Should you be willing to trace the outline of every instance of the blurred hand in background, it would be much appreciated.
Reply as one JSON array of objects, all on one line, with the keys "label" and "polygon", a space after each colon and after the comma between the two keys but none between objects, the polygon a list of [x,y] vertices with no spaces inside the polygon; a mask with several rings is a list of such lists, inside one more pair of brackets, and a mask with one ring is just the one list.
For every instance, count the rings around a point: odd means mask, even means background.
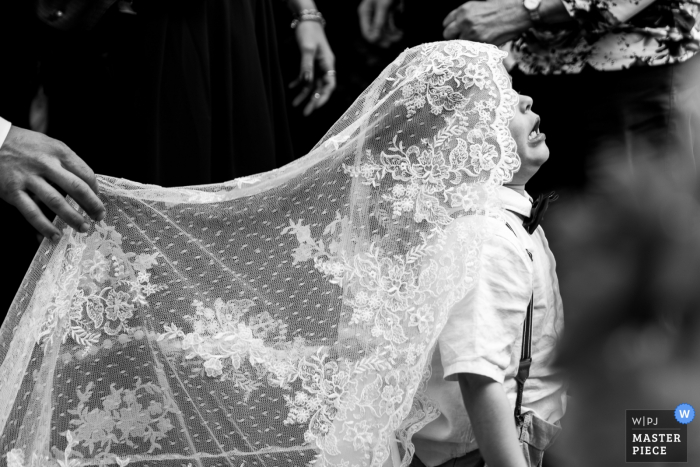
[{"label": "blurred hand in background", "polygon": [[313,21],[301,21],[297,26],[295,32],[301,55],[300,76],[290,84],[290,88],[302,87],[300,92],[293,101],[293,106],[297,107],[308,99],[302,113],[306,116],[326,104],[336,87],[335,62],[335,57],[326,37],[323,27],[320,23]]},{"label": "blurred hand in background", "polygon": [[401,40],[403,35],[399,28],[396,26],[394,13],[398,7],[400,2],[396,0],[362,0],[358,8],[358,12],[361,32],[363,37],[369,42],[385,48]]},{"label": "blurred hand in background", "polygon": [[448,14],[443,21],[444,30],[443,35],[445,39],[461,39],[497,45],[501,45],[516,38],[533,25],[527,10],[523,7],[522,0],[490,0],[488,1],[471,1],[465,3]]}]

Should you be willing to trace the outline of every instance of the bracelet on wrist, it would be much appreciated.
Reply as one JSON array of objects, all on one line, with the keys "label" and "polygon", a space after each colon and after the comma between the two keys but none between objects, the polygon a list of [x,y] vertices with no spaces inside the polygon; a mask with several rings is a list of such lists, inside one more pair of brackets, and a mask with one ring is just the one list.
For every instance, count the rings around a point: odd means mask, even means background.
[{"label": "bracelet on wrist", "polygon": [[298,26],[300,22],[305,21],[314,21],[320,23],[322,27],[325,27],[326,22],[322,14],[318,10],[312,9],[302,9],[296,16],[293,20],[290,25],[291,28],[294,29]]}]

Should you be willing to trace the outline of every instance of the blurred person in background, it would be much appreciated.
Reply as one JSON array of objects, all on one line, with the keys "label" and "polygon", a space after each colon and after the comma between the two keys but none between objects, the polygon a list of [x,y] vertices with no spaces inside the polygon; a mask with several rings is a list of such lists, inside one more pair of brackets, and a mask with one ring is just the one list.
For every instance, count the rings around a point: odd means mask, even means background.
[{"label": "blurred person in background", "polygon": [[[17,208],[30,224],[49,239],[59,234],[48,219],[55,213],[79,231],[86,220],[64,200],[61,192],[69,193],[94,220],[102,216],[94,173],[103,173],[161,185],[192,185],[224,181],[276,168],[294,160],[285,105],[284,84],[279,62],[271,0],[251,0],[192,2],[183,0],[125,1],[104,0],[92,2],[43,0],[33,4],[17,1],[4,2],[0,9],[3,43],[12,44],[7,55],[13,73],[3,73],[1,85],[0,126],[0,197]],[[288,0],[288,5],[294,13],[294,33],[302,64],[297,63],[297,100],[307,115],[326,104],[335,87],[335,59],[324,33],[325,20],[312,0]],[[17,262],[28,264],[36,248],[32,232],[21,227],[3,232],[3,243],[19,246],[13,250]],[[35,131],[29,121],[30,105],[40,84],[49,96],[47,136]],[[18,216],[3,204],[3,213],[20,225]],[[53,212],[41,212],[42,202]],[[11,295],[1,300],[9,305]]]},{"label": "blurred person in background", "polygon": [[[181,0],[115,1],[91,30],[62,30],[57,27],[43,27],[42,77],[49,100],[49,135],[61,140],[90,164],[94,171],[166,186],[190,185],[217,182],[271,170],[293,160],[286,110],[284,105],[285,87],[280,68],[271,0],[218,0],[203,2]],[[290,0],[288,4],[295,14],[295,37],[302,52],[301,71],[297,67],[302,96],[311,100],[304,106],[307,113],[324,104],[335,87],[334,57],[324,33],[324,20],[312,0]],[[65,16],[54,20],[50,8],[44,19],[49,24],[60,22]]]},{"label": "blurred person in background", "polygon": [[[556,155],[533,184],[533,191],[565,188],[580,189],[590,181],[588,175],[590,167],[601,161],[593,161],[593,155],[603,153],[632,160],[634,154],[648,143],[660,149],[657,154],[664,154],[676,147],[689,145],[692,138],[683,123],[688,115],[678,115],[678,101],[697,91],[697,83],[682,79],[683,71],[700,66],[694,58],[700,44],[700,30],[697,23],[700,8],[696,2],[688,0],[622,0],[615,2],[588,0],[497,0],[461,2],[436,25],[435,15],[444,15],[449,5],[442,4],[434,8],[413,0],[404,0],[402,25],[408,45],[441,39],[436,32],[437,27],[443,28],[442,37],[449,39],[459,38],[499,45],[511,52],[515,90],[536,97],[542,115],[549,116],[550,147]],[[380,41],[386,27],[386,19],[397,5],[397,0],[363,0],[359,10],[364,36],[371,41]]]},{"label": "blurred person in background", "polygon": [[[350,1],[316,0],[316,5],[322,12],[328,23],[325,32],[336,56],[343,58],[338,62],[337,75],[337,85],[330,100],[320,109],[316,108],[312,114],[305,113],[305,105],[299,104],[298,93],[287,93],[287,112],[289,119],[291,137],[295,155],[307,154],[328,130],[328,122],[337,120],[367,87],[373,82],[383,69],[397,57],[404,49],[402,41],[388,43],[380,46],[367,42],[362,36],[358,22],[347,20],[357,14],[359,0]],[[290,28],[288,7],[281,1],[273,1],[280,53],[280,63],[285,82],[293,82],[299,77],[299,62],[301,55],[296,36],[296,31]],[[401,31],[394,29],[394,33],[400,38]]]}]

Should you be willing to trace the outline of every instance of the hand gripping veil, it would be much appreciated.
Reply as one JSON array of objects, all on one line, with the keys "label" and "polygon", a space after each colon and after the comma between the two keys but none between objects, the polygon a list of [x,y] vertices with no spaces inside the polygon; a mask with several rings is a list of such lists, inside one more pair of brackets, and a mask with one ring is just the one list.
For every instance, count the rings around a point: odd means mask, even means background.
[{"label": "hand gripping veil", "polygon": [[409,465],[413,452],[410,436],[439,414],[424,394],[430,356],[450,309],[466,294],[479,272],[480,246],[488,236],[487,217],[499,215],[493,188],[510,179],[520,163],[507,125],[519,100],[501,63],[505,54],[491,46],[461,41],[428,44],[405,51],[370,86],[308,155],[278,170],[217,185],[165,189],[106,177],[99,179],[108,216],[84,235],[67,228],[59,244],[43,243],[0,331],[0,465],[15,467],[62,466],[235,467],[356,466]]}]

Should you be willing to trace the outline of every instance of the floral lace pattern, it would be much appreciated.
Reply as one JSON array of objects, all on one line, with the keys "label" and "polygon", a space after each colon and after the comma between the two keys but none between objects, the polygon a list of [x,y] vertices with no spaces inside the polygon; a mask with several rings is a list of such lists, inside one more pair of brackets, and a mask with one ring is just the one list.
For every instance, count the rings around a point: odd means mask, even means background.
[{"label": "floral lace pattern", "polygon": [[[166,437],[167,432],[174,428],[169,414],[179,412],[173,400],[155,383],[143,383],[138,377],[133,389],[110,387],[110,394],[101,398],[101,409],[96,408],[90,409],[88,405],[94,393],[93,383],[89,383],[83,392],[76,390],[79,402],[75,409],[68,412],[77,417],[70,421],[71,428],[66,432],[67,446],[64,453],[66,461],[74,449],[79,447],[87,449],[87,453],[92,455],[97,448],[96,458],[107,456],[113,446],[121,444],[136,447],[133,441],[137,439],[148,444],[148,454],[163,447],[158,442]],[[146,405],[141,401],[148,398]]]},{"label": "floral lace pattern", "polygon": [[245,399],[263,384],[259,377],[265,374],[267,382],[282,388],[288,388],[289,383],[296,379],[297,363],[307,352],[304,339],[300,337],[290,341],[286,340],[287,325],[282,320],[276,320],[266,311],[243,318],[255,304],[249,299],[224,301],[218,297],[211,308],[207,307],[200,301],[193,302],[196,314],[183,317],[192,324],[192,332],[186,333],[175,324],[163,326],[167,332],[159,334],[158,341],[172,342],[166,349],[171,352],[178,350],[186,352],[185,359],[190,360],[196,358],[201,362],[201,373],[206,376],[232,382],[246,393]]},{"label": "floral lace pattern", "polygon": [[[461,87],[466,90],[473,86],[477,87],[481,90],[486,90],[491,97],[497,97],[496,89],[492,81],[487,77],[491,76],[485,63],[486,58],[479,53],[478,49],[460,44],[449,44],[441,50],[433,50],[421,64],[407,67],[405,71],[405,78],[409,80],[402,88],[403,99],[396,102],[396,105],[405,106],[407,119],[413,117],[419,109],[423,108],[426,103],[430,105],[430,112],[437,115],[447,111],[464,110],[471,101],[455,89]],[[467,58],[477,58],[477,63],[467,63]]]},{"label": "floral lace pattern", "polygon": [[114,228],[103,223],[95,225],[95,232],[90,235],[78,234],[69,237],[69,245],[67,255],[70,260],[62,277],[62,283],[59,287],[66,291],[66,296],[75,286],[75,291],[69,300],[63,297],[57,298],[49,310],[39,332],[38,339],[51,335],[59,319],[67,317],[68,321],[67,332],[64,338],[71,337],[79,346],[90,346],[98,343],[102,335],[113,336],[123,333],[130,334],[134,332],[129,323],[136,309],[148,305],[146,298],[163,289],[164,285],[155,285],[151,283],[149,269],[157,264],[157,254],[139,253],[126,253],[121,249],[122,237]]},{"label": "floral lace pattern", "polygon": [[[0,447],[13,467],[137,464],[187,466],[313,465],[319,467],[381,467],[389,457],[408,466],[413,452],[410,436],[440,413],[424,393],[431,353],[451,308],[463,298],[479,274],[481,244],[488,236],[488,218],[499,213],[495,188],[512,177],[520,162],[508,126],[519,99],[501,62],[505,54],[492,46],[461,41],[427,44],[404,52],[372,85],[308,155],[280,170],[224,184],[170,189],[100,177],[108,217],[88,235],[68,230],[59,248],[45,247],[55,280],[28,300],[31,320],[17,314],[11,317],[10,352],[0,345],[1,373],[12,379],[7,410],[0,407]],[[30,334],[40,346],[28,351],[20,342]],[[24,354],[21,369],[3,357]]]},{"label": "floral lace pattern", "polygon": [[70,422],[70,427],[62,434],[66,439],[66,445],[63,450],[53,447],[54,459],[44,458],[33,452],[31,459],[26,459],[22,450],[14,449],[6,454],[8,467],[36,467],[40,466],[75,467],[82,465],[81,460],[88,456],[97,459],[102,466],[116,463],[119,467],[129,465],[130,459],[114,455],[111,451],[113,447],[124,445],[137,449],[137,442],[143,446],[148,446],[147,454],[163,448],[160,443],[174,427],[171,418],[178,410],[174,400],[156,384],[143,382],[137,377],[134,387],[130,389],[110,387],[110,394],[100,398],[101,406],[91,407],[90,403],[94,393],[94,383],[89,382],[84,391],[76,389],[78,405],[67,412],[75,416]]},{"label": "floral lace pattern", "polygon": [[[422,234],[422,242],[413,246],[403,255],[384,251],[373,241],[365,253],[349,259],[335,253],[336,247],[326,252],[324,240],[338,246],[349,221],[338,214],[333,224],[325,229],[321,239],[314,239],[310,226],[293,222],[281,232],[295,235],[300,245],[293,251],[294,263],[312,259],[317,270],[327,275],[330,282],[344,286],[347,291],[346,302],[352,309],[349,325],[367,328],[380,352],[386,352],[379,361],[389,361],[397,371],[375,369],[372,381],[363,381],[356,362],[325,362],[322,356],[304,360],[301,378],[307,391],[284,397],[291,408],[286,423],[309,423],[306,440],[313,441],[321,450],[319,465],[336,465],[332,459],[339,451],[337,444],[340,435],[357,450],[365,449],[376,428],[364,418],[358,423],[347,412],[372,413],[373,417],[391,416],[404,404],[405,375],[410,374],[418,356],[427,353],[424,345],[409,342],[408,332],[431,332],[436,316],[442,315],[437,297],[459,281],[459,271],[454,263],[434,261],[444,245],[445,228],[454,222],[456,212],[485,214],[489,203],[478,203],[480,195],[487,199],[486,187],[463,182],[476,179],[486,172],[497,181],[509,177],[519,162],[505,136],[493,130],[490,123],[504,116],[498,112],[496,83],[485,77],[496,73],[481,62],[466,65],[464,54],[457,46],[438,51],[425,47],[427,57],[422,66],[410,67],[405,71],[410,80],[402,89],[404,98],[396,104],[405,106],[409,120],[427,103],[434,116],[449,112],[444,118],[445,124],[430,141],[424,137],[419,144],[406,147],[396,134],[385,152],[380,152],[377,163],[370,150],[366,151],[364,163],[358,166],[342,165],[344,172],[372,188],[379,188],[384,180],[392,182],[392,189],[383,191],[381,198],[388,208],[375,210],[370,216],[385,224],[380,212],[391,212],[394,219],[411,212],[413,222],[430,226],[430,234]],[[455,91],[461,85],[466,91],[473,86],[486,91],[488,99],[472,100]],[[503,90],[501,107],[512,106],[517,100]]]}]

